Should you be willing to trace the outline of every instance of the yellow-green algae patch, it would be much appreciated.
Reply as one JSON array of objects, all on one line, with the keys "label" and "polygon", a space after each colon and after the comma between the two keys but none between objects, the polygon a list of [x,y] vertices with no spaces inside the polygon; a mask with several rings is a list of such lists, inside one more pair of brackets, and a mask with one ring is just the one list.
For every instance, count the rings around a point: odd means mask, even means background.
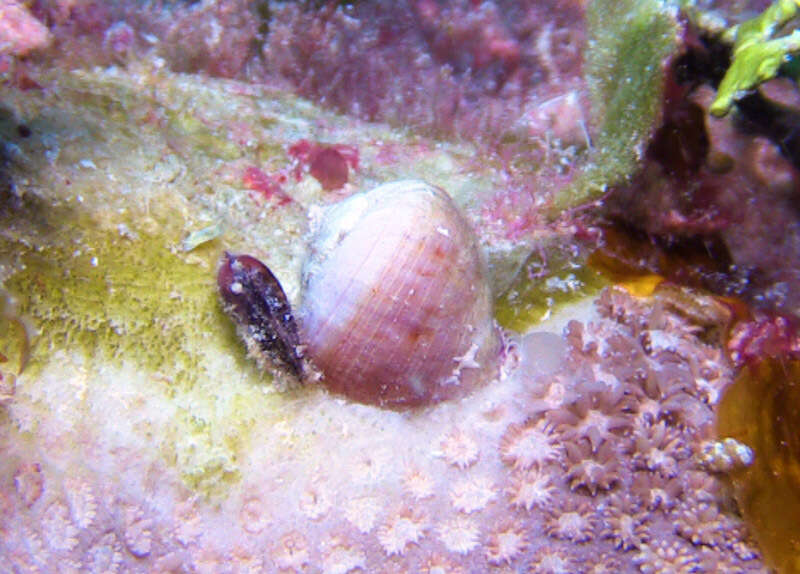
[{"label": "yellow-green algae patch", "polygon": [[[3,286],[18,302],[18,313],[34,325],[36,333],[32,339],[31,360],[21,381],[35,377],[50,363],[58,350],[83,353],[89,372],[112,366],[135,365],[137,370],[150,373],[151,389],[142,392],[161,396],[176,408],[175,416],[153,434],[164,461],[178,468],[187,486],[207,496],[223,494],[225,485],[240,478],[238,455],[248,448],[251,424],[256,416],[268,416],[275,410],[276,396],[264,392],[270,381],[252,369],[227,317],[222,312],[216,296],[213,267],[218,247],[199,248],[190,256],[172,252],[170,237],[135,232],[136,239],[81,224],[81,232],[68,239],[33,246],[6,238],[0,239],[0,257],[13,267]],[[218,369],[208,368],[207,352],[212,348],[234,362],[230,380],[213,380]],[[72,224],[69,210],[55,210],[62,219],[59,231],[64,239]],[[5,328],[4,347],[18,344],[17,331]]]},{"label": "yellow-green algae patch", "polygon": [[509,288],[495,300],[495,314],[498,321],[503,327],[519,332],[525,332],[535,325],[546,320],[555,312],[566,305],[594,295],[609,283],[600,273],[587,265],[584,256],[579,256],[552,245],[532,252],[523,264]]},{"label": "yellow-green algae patch", "polygon": [[211,337],[228,352],[240,353],[215,296],[212,266],[207,262],[188,262],[171,252],[165,237],[143,235],[134,240],[114,234],[100,232],[79,242],[59,243],[33,248],[0,240],[0,253],[6,257],[12,256],[18,269],[5,282],[5,286],[19,301],[21,313],[34,319],[37,331],[33,342],[32,367],[47,357],[48,350],[59,348],[79,349],[95,359],[132,361],[155,372],[162,372],[173,380],[169,386],[172,391],[179,385],[190,387],[199,374],[199,357]]}]

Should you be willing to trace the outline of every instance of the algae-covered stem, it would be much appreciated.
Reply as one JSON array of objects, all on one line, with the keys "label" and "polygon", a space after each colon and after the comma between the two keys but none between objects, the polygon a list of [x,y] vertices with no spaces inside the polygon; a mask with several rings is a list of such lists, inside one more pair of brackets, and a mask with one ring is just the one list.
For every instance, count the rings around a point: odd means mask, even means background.
[{"label": "algae-covered stem", "polygon": [[679,48],[677,15],[675,7],[664,3],[653,2],[598,0],[588,4],[586,16],[589,33],[584,66],[591,97],[592,145],[585,168],[576,178],[557,193],[548,212],[549,219],[556,219],[567,209],[598,199],[613,185],[624,181],[638,168],[643,152],[661,112],[664,84],[665,67]]}]

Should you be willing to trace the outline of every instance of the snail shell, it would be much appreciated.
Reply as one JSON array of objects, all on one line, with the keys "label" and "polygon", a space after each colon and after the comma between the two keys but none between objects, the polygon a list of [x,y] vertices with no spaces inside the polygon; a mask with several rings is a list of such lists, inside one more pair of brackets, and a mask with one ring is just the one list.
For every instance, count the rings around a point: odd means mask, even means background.
[{"label": "snail shell", "polygon": [[224,310],[231,316],[250,355],[254,357],[262,368],[277,367],[275,374],[279,374],[278,370],[286,370],[298,380],[305,378],[305,369],[297,326],[290,305],[281,285],[268,267],[252,256],[232,254],[225,252],[218,270],[217,281]]},{"label": "snail shell", "polygon": [[322,372],[325,386],[358,402],[394,407],[426,404],[462,395],[496,372],[501,343],[492,315],[492,299],[484,263],[472,228],[446,192],[421,181],[398,181],[355,195],[329,209],[313,239],[310,256],[303,269],[303,303],[299,312],[303,341],[307,346],[307,354]]}]

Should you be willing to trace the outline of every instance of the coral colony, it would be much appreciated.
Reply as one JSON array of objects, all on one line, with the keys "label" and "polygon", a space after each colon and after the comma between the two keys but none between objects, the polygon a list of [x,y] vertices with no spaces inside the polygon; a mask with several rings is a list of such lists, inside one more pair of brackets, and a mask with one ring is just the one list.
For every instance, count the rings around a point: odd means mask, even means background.
[{"label": "coral colony", "polygon": [[797,572],[798,510],[797,378],[800,223],[796,211],[798,94],[791,83],[793,2],[718,3],[684,9],[648,0],[610,2],[411,0],[404,2],[100,2],[93,0],[0,1],[0,572],[583,573]]}]

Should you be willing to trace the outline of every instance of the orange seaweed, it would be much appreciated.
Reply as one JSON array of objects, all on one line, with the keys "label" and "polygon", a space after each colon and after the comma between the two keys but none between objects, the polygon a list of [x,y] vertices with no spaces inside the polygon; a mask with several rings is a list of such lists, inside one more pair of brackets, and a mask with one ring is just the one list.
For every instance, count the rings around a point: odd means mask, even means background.
[{"label": "orange seaweed", "polygon": [[717,428],[719,437],[731,437],[751,447],[755,453],[754,463],[747,468],[734,471],[731,475],[735,496],[746,520],[755,535],[767,563],[783,574],[800,573],[800,462],[800,361],[771,358],[743,369],[733,384],[726,390],[718,410]]}]

